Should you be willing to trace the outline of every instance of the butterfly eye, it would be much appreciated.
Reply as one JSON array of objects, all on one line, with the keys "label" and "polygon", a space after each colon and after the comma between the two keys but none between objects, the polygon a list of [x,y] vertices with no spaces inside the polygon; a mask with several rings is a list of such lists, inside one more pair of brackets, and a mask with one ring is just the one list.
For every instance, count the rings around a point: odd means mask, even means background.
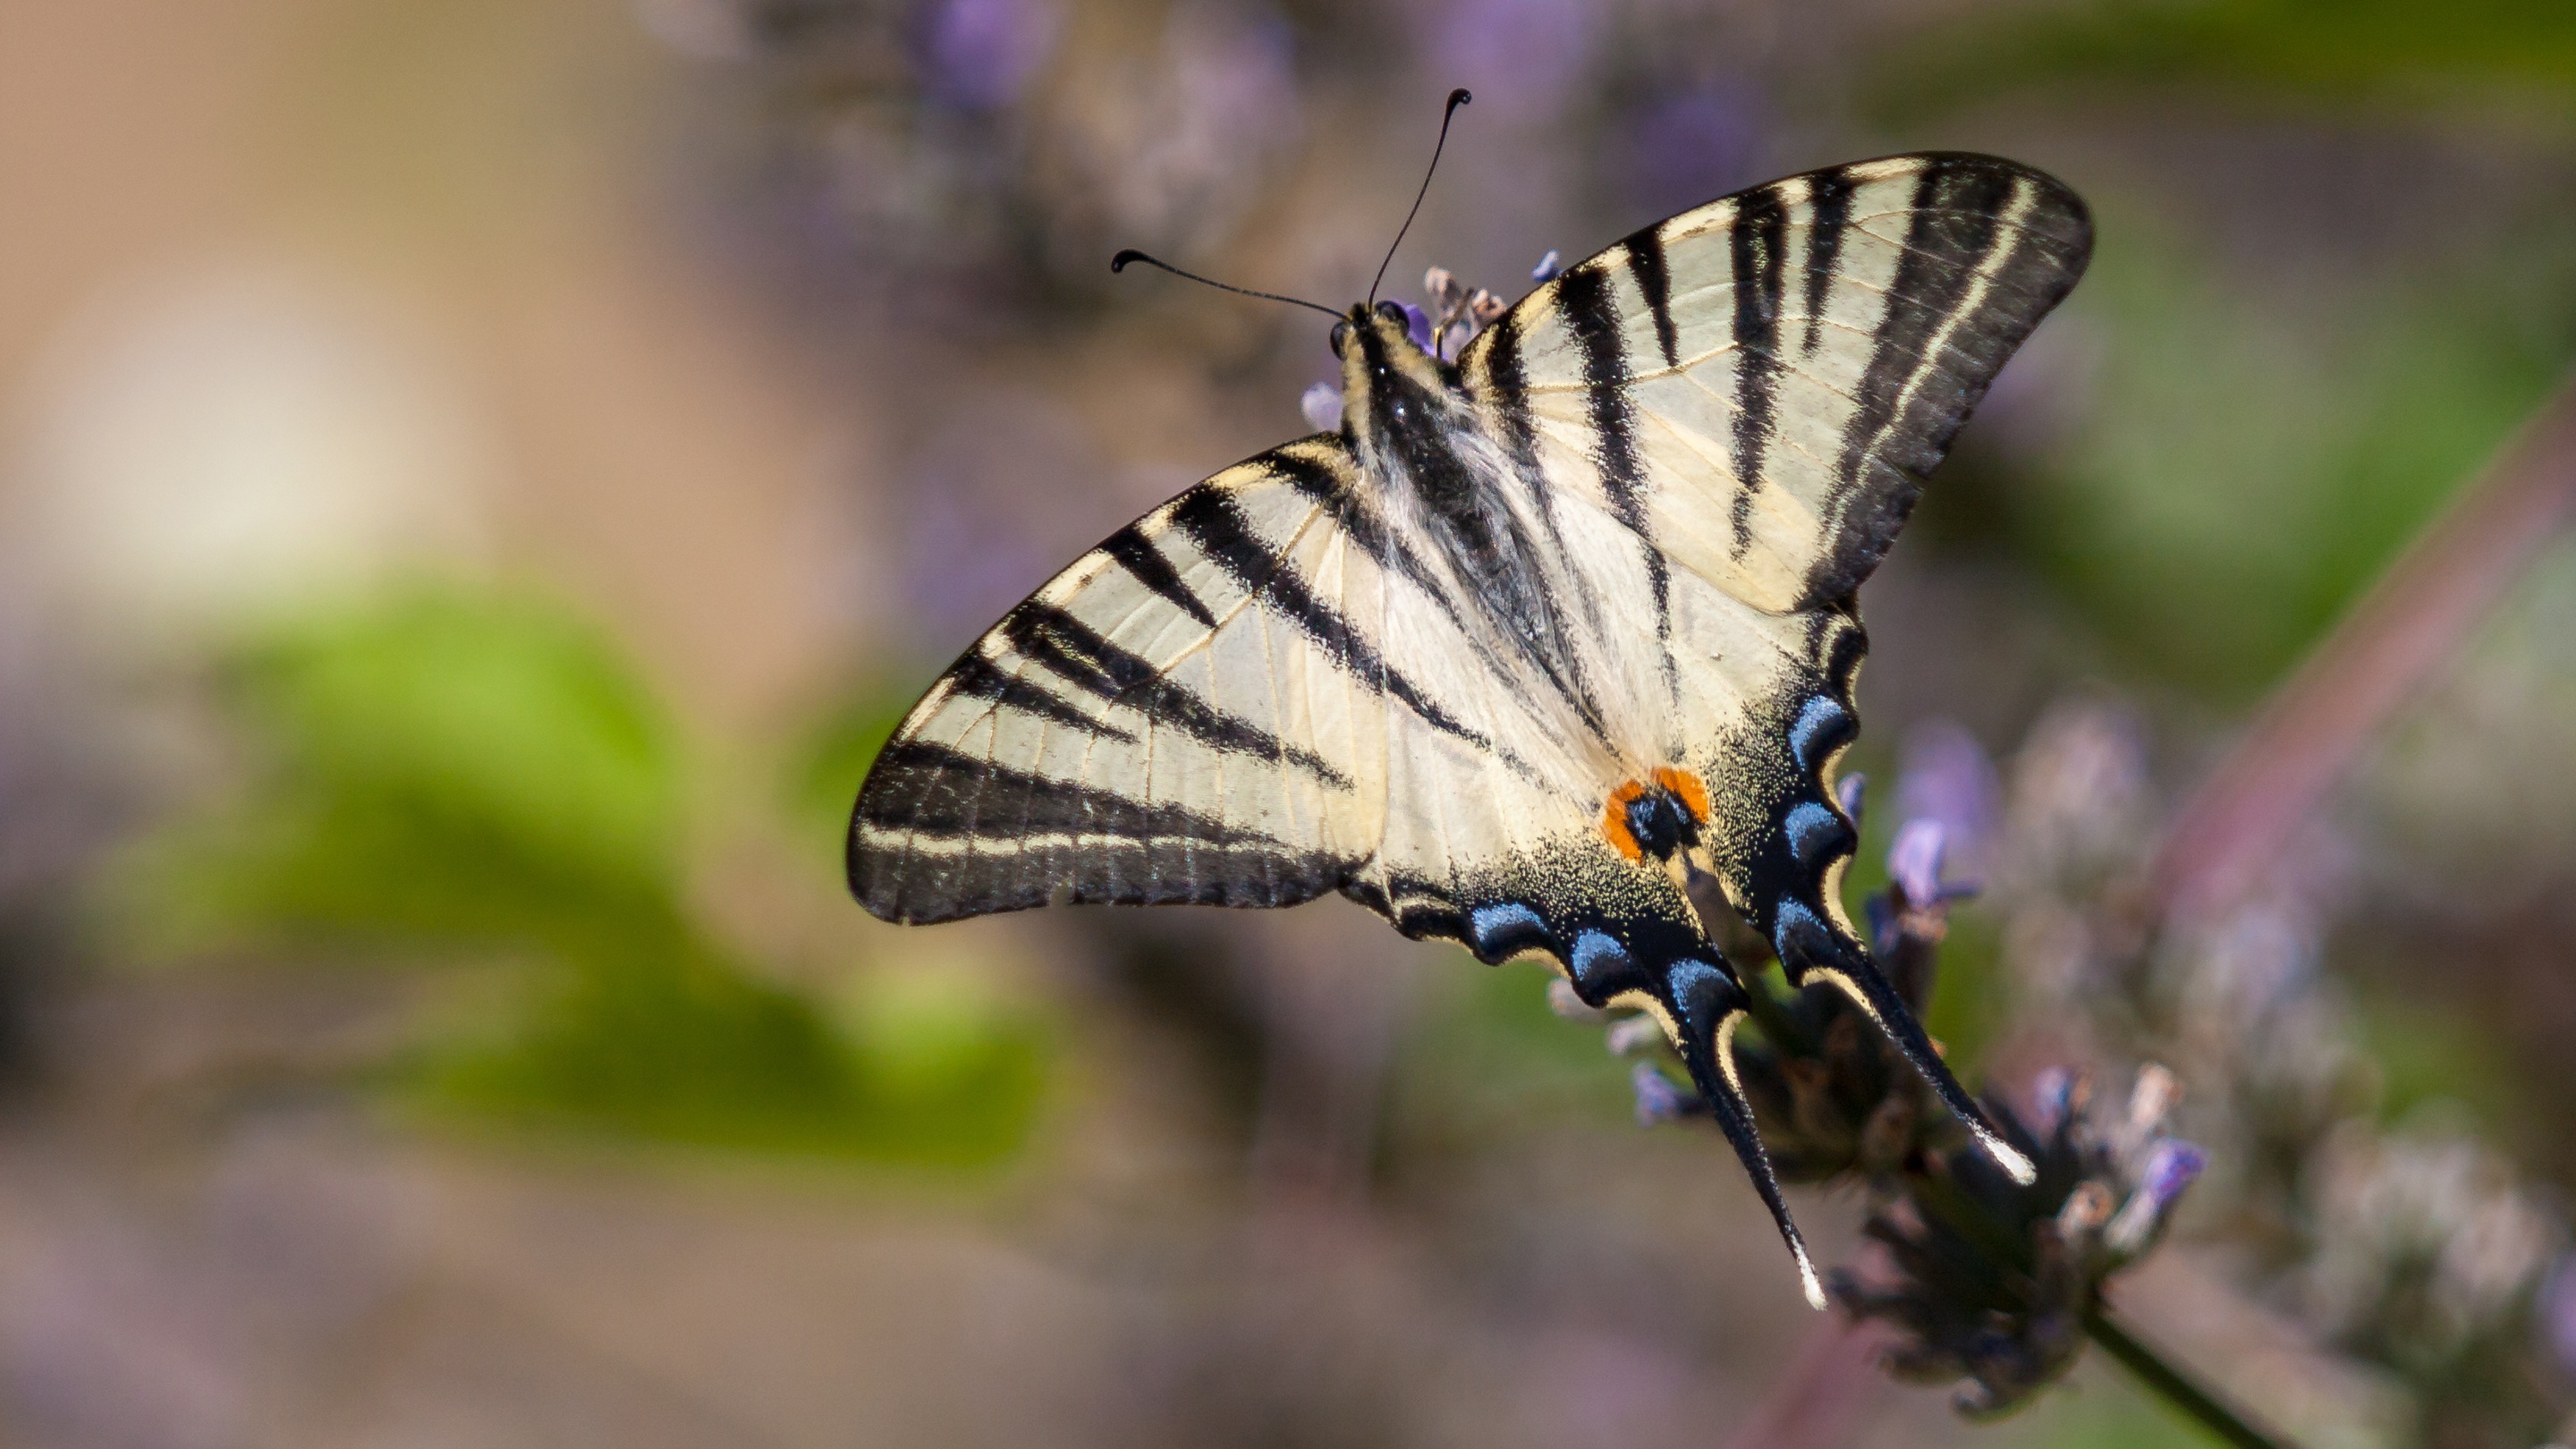
[{"label": "butterfly eye", "polygon": [[1376,304],[1376,310],[1380,316],[1400,325],[1405,324],[1408,320],[1404,307],[1399,303],[1392,301],[1382,301]]},{"label": "butterfly eye", "polygon": [[1329,344],[1332,352],[1338,358],[1342,356],[1348,339],[1350,323],[1346,320],[1336,323],[1329,336]]}]

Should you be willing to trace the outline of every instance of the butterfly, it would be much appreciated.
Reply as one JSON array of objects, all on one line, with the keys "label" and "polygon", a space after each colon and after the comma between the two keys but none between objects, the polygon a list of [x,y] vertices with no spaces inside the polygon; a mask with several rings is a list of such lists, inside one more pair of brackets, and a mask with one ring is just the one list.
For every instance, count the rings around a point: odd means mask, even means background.
[{"label": "butterfly", "polygon": [[1114,533],[1007,614],[928,689],[876,760],[858,796],[846,855],[851,890],[879,918],[917,924],[1065,902],[1278,907],[1340,892],[1414,937],[1456,940],[1485,962],[1544,956],[1587,1004],[1650,1012],[1669,1037],[1787,1241],[1812,1304],[1825,1299],[1738,1085],[1730,1045],[1755,986],[1721,950],[1690,899],[1705,884],[1772,947],[1792,985],[1830,984],[1867,1012],[1997,1162],[2023,1182],[2033,1171],[1962,1088],[1847,918],[1838,889],[1858,835],[1835,790],[1835,764],[1856,733],[1852,689],[1867,645],[1856,602],[1959,428],[2008,358],[2080,277],[2092,245],[2085,204],[2053,177],[1989,155],[1924,152],[1831,167],[1752,187],[1652,224],[1538,285],[1448,358],[1415,342],[1399,305],[1357,303],[1335,323],[1344,421],[1224,470]]}]

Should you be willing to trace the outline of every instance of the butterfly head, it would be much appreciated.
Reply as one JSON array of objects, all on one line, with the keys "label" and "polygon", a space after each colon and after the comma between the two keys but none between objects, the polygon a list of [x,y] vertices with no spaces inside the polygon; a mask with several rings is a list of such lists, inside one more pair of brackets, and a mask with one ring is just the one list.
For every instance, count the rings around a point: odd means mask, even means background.
[{"label": "butterfly head", "polygon": [[1445,406],[1456,387],[1456,369],[1425,350],[1413,339],[1410,317],[1399,303],[1384,301],[1373,304],[1355,304],[1335,325],[1329,340],[1343,367],[1344,417],[1356,424],[1400,431],[1427,422]]}]

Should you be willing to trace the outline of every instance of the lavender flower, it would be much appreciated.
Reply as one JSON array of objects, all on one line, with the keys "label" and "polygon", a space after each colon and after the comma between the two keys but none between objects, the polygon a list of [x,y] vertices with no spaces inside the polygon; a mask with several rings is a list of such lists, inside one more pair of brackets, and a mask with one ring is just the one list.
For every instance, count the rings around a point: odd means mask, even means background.
[{"label": "lavender flower", "polygon": [[2013,1411],[2073,1365],[2104,1281],[2145,1254],[2159,1238],[2179,1197],[2207,1161],[2199,1148],[2166,1135],[2164,1122],[2179,1093],[2171,1073],[2152,1065],[2140,1069],[2126,1103],[2108,1110],[2096,1104],[2081,1077],[2060,1076],[2035,1116],[2055,1118],[2045,1132],[1998,1100],[1988,1102],[2000,1127],[2039,1167],[2033,1184],[2018,1186],[1974,1148],[1962,1148],[1929,1163],[1906,1197],[1875,1214],[1864,1231],[1885,1250],[1885,1266],[1874,1278],[1838,1269],[1830,1290],[1849,1313],[1894,1322],[1906,1335],[1888,1359],[1890,1371],[1915,1382],[1961,1382],[1953,1403],[1965,1415],[1984,1419]]}]

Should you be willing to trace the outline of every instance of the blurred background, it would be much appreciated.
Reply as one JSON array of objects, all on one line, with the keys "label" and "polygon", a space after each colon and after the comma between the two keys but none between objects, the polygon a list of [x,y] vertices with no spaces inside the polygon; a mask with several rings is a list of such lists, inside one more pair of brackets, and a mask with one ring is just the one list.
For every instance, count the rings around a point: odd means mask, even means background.
[{"label": "blurred background", "polygon": [[[28,1446],[1723,1444],[1773,1396],[1818,1320],[1728,1153],[1701,1134],[1637,1130],[1624,1065],[1546,1008],[1543,970],[1406,942],[1343,901],[1277,914],[1061,912],[906,931],[871,921],[840,892],[840,828],[875,745],[944,661],[1075,552],[1204,474],[1303,431],[1298,395],[1333,369],[1313,318],[1103,265],[1117,246],[1332,305],[1360,295],[1421,174],[1447,87],[1475,90],[1389,289],[1416,300],[1426,265],[1516,297],[1543,252],[1574,258],[1664,214],[1780,173],[1918,146],[1992,150],[2053,170],[2092,202],[2101,239],[2090,277],[2005,374],[1864,604],[1874,632],[1857,766],[1951,825],[1963,863],[2043,786],[2139,850],[2297,661],[2559,386],[2576,351],[2576,10],[2540,1],[2117,0],[102,0],[0,7],[0,1436]],[[2391,719],[2299,839],[2294,960],[2361,1084],[2337,1119],[2477,1144],[2551,1234],[2576,1157],[2576,545],[2548,544]],[[2216,1210],[2125,1290],[2141,1325],[2320,1444],[2429,1443],[2406,1354],[2260,1273]],[[1851,1444],[2167,1445],[2197,1441],[2099,1363],[1999,1427],[1960,1424],[1938,1394],[1849,1380]],[[1961,908],[1933,1021],[1970,1078],[2055,978],[2045,911]],[[2576,1286],[2524,1266],[2513,1347],[2576,1368]],[[1861,1202],[1808,1192],[1796,1206],[1828,1259],[1846,1257]]]}]

